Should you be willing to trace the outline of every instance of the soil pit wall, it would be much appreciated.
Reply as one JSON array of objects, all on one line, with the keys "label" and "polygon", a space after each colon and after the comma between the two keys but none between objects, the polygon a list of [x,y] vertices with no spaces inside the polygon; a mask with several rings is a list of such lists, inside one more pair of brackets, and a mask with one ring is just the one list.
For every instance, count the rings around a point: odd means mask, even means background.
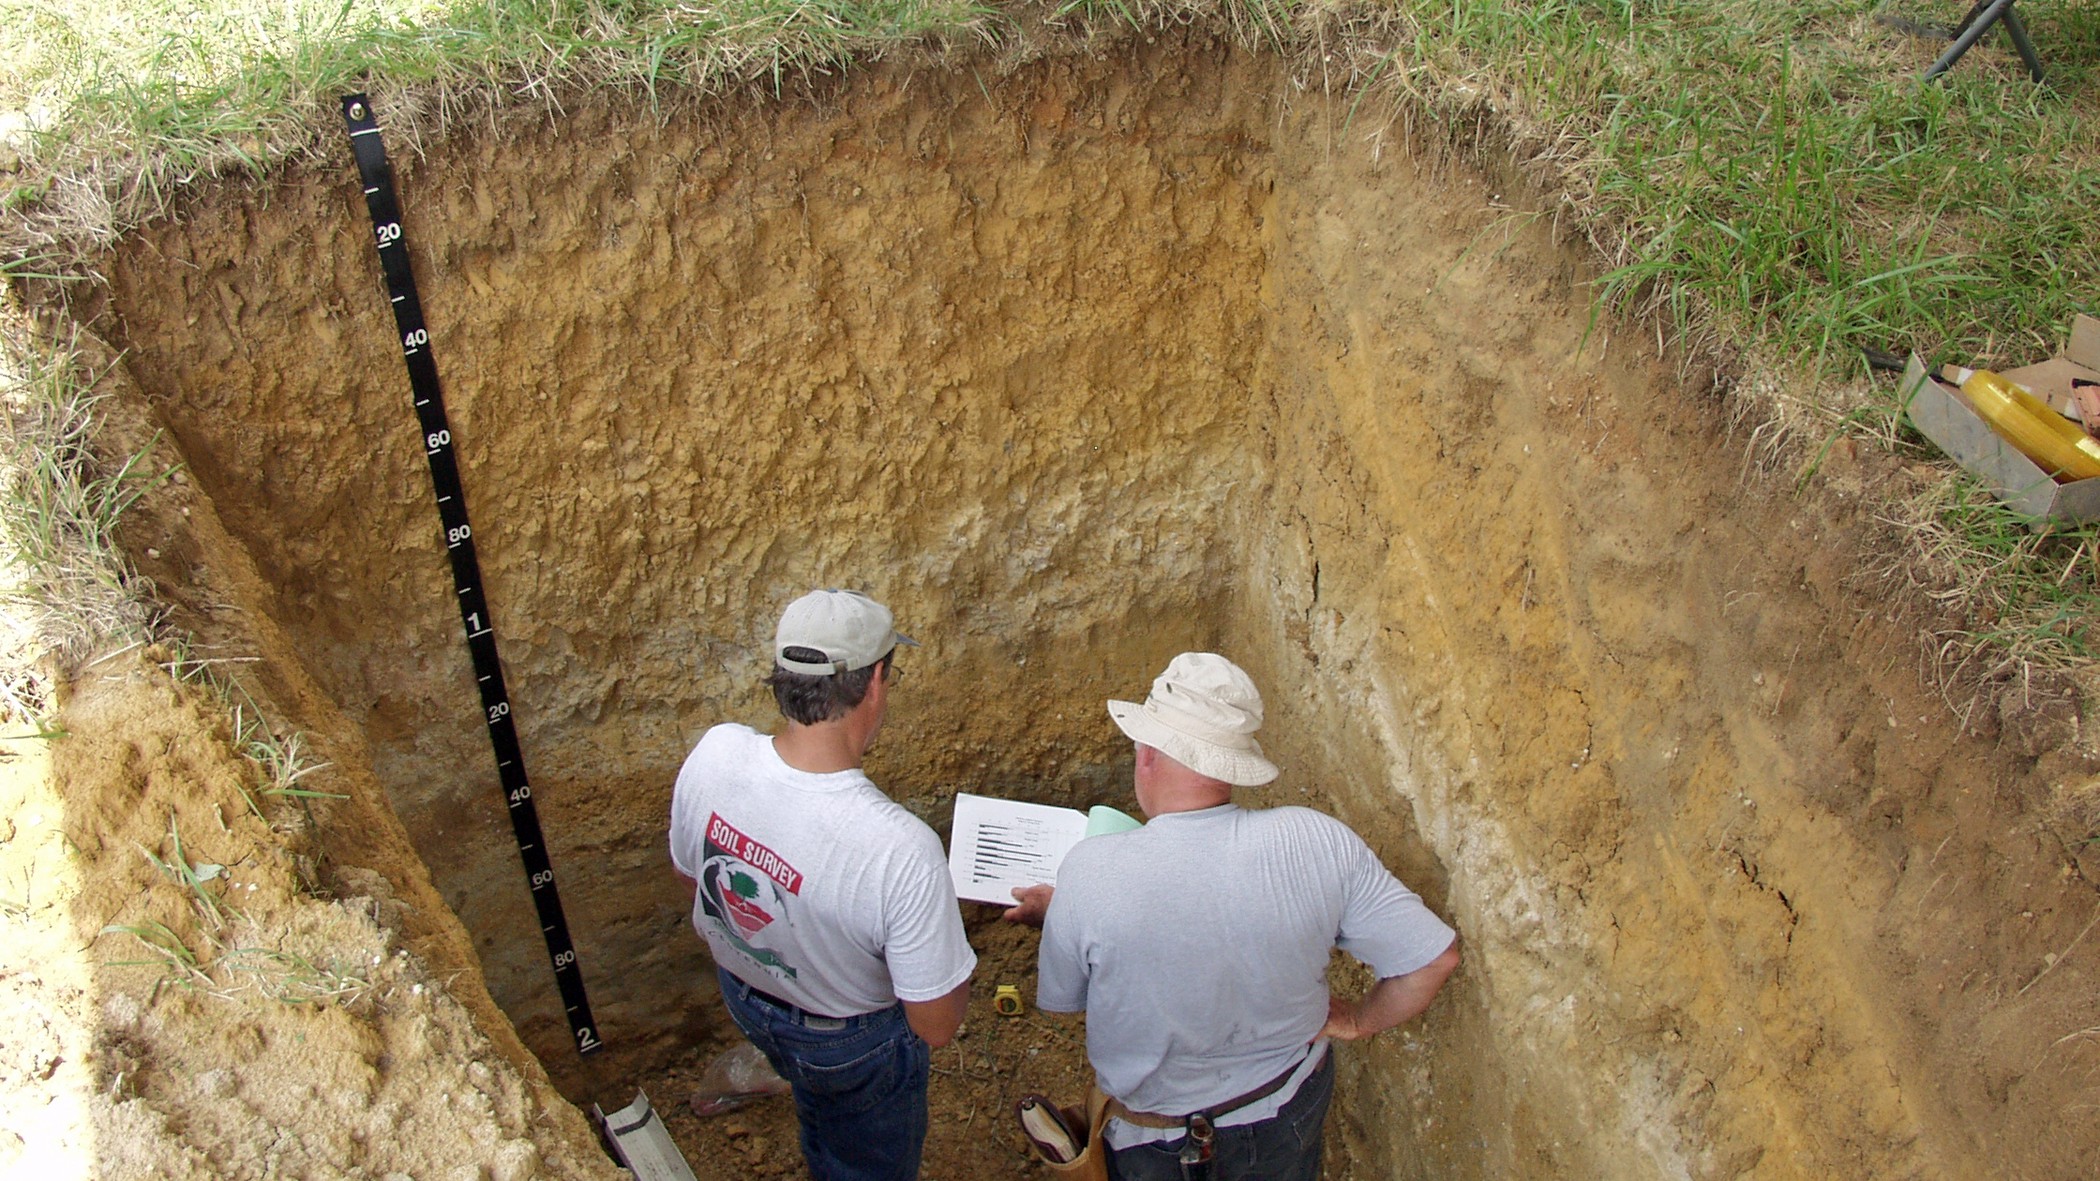
[{"label": "soil pit wall", "polygon": [[[1254,369],[1260,255],[1245,112],[1211,74],[1217,126],[1155,137],[1144,104],[1165,96],[1104,92],[1020,153],[998,111],[950,105],[904,74],[809,104],[658,125],[628,108],[583,112],[557,126],[446,146],[446,169],[415,168],[400,185],[491,604],[525,754],[585,965],[598,964],[597,1013],[611,1028],[650,1029],[702,971],[661,840],[669,783],[697,731],[727,717],[771,725],[759,679],[772,617],[802,588],[847,583],[880,593],[922,642],[871,770],[925,809],[955,789],[1099,781],[1098,764],[1118,756],[1100,724],[1100,697],[1142,681],[1179,646],[1213,643],[1230,572],[1220,522],[1233,487],[1251,485],[1241,398]],[[445,563],[431,560],[431,497],[359,205],[332,175],[278,194],[270,210],[152,233],[113,278],[119,308],[163,302],[144,286],[174,280],[201,323],[127,315],[124,339],[189,463],[274,590],[268,606],[369,743],[375,768],[531,1043],[553,1051],[567,1028],[542,993],[542,949],[501,933],[534,929],[498,797]],[[1117,129],[1064,145],[1051,132],[1091,121]]]},{"label": "soil pit wall", "polygon": [[[598,1017],[625,1069],[642,1069],[705,1032],[707,969],[661,851],[670,780],[695,734],[720,719],[768,724],[760,652],[778,606],[810,585],[860,584],[885,598],[919,639],[871,773],[936,823],[955,789],[1078,802],[1117,798],[1128,767],[1100,700],[1135,694],[1174,651],[1200,646],[1235,654],[1265,687],[1284,780],[1251,803],[1312,802],[1343,815],[1464,933],[1468,965],[1421,1027],[1349,1054],[1335,1124],[1347,1158],[1373,1176],[1969,1175],[2009,1150],[2046,1176],[2090,1157],[2093,1135],[2066,1129],[2089,1059],[2045,1044],[2092,1021],[2090,974],[2035,975],[2042,948],[2070,944],[2082,894],[2032,827],[1972,824],[1970,783],[2016,799],[2047,743],[1961,744],[1918,690],[1897,633],[1848,590],[1849,515],[1755,493],[1674,369],[1592,339],[1577,266],[1479,177],[1419,174],[1398,131],[1301,90],[1285,65],[1194,36],[1124,53],[967,70],[877,67],[803,100],[651,115],[610,101],[397,155],[402,201],[526,758]],[[581,1088],[498,796],[361,200],[346,167],[208,201],[137,236],[113,262],[102,323],[265,590],[239,607],[279,628],[330,705],[315,725],[326,754],[368,764],[479,952],[493,996],[568,1091]],[[208,633],[217,556],[169,531],[143,564]],[[1979,883],[1960,908],[1930,884],[1950,871]]]}]

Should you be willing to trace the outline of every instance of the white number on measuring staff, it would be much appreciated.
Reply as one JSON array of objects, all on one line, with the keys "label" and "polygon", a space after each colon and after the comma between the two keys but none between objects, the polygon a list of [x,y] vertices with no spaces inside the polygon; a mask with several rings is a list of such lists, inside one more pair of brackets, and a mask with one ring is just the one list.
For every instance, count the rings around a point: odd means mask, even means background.
[{"label": "white number on measuring staff", "polygon": [[536,890],[545,885],[552,883],[554,876],[551,868],[534,873],[530,877],[530,884],[532,889]]},{"label": "white number on measuring staff", "polygon": [[404,334],[403,339],[405,352],[412,353],[428,343],[429,335],[426,328],[418,328]]},{"label": "white number on measuring staff", "polygon": [[441,429],[426,435],[426,451],[433,454],[441,448],[450,443],[449,429]]},{"label": "white number on measuring staff", "polygon": [[574,950],[565,950],[553,956],[553,966],[558,969],[573,965],[577,959]]},{"label": "white number on measuring staff", "polygon": [[492,724],[501,718],[509,714],[511,708],[507,702],[500,702],[487,708],[488,721]]},{"label": "white number on measuring staff", "polygon": [[521,785],[520,787],[510,792],[509,797],[510,806],[514,808],[520,806],[530,799],[531,793],[529,785]]},{"label": "white number on measuring staff", "polygon": [[455,547],[471,537],[471,528],[467,525],[461,525],[448,530],[446,535],[448,547]]},{"label": "white number on measuring staff", "polygon": [[398,223],[390,222],[375,226],[375,234],[378,247],[384,247],[400,240],[402,236],[402,229]]}]

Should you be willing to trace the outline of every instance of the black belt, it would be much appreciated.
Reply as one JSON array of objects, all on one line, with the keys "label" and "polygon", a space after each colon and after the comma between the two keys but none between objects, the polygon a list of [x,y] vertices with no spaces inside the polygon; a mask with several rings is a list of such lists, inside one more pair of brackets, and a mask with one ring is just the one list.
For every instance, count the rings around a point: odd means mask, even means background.
[{"label": "black belt", "polygon": [[833,1030],[845,1028],[854,1018],[838,1018],[810,1012],[738,979],[743,985],[751,997],[794,1015],[801,1024],[810,1028]]}]

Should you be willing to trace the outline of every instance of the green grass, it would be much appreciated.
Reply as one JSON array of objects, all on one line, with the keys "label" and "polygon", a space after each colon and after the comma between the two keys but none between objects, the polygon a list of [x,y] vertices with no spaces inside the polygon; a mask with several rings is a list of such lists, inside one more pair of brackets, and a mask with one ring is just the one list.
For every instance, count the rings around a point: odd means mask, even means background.
[{"label": "green grass", "polygon": [[168,981],[189,989],[210,990],[213,983],[204,963],[176,932],[161,922],[149,920],[139,923],[106,925],[100,934],[129,934],[151,954],[151,958],[142,960],[118,960],[106,961],[112,966],[144,966],[162,968]]},{"label": "green grass", "polygon": [[[303,786],[300,781],[333,765],[313,760],[304,735],[294,730],[283,730],[269,721],[254,695],[238,677],[222,669],[254,662],[254,657],[206,657],[199,654],[186,636],[171,634],[160,641],[154,652],[162,667],[177,679],[203,687],[216,696],[228,711],[233,747],[260,771],[259,793],[264,796],[297,802],[310,823],[310,801],[323,799],[342,800],[348,796]],[[240,788],[244,805],[258,819],[269,821],[253,792],[244,785]]]},{"label": "green grass", "polygon": [[[64,737],[52,724],[55,682],[89,656],[160,639],[162,613],[122,552],[117,531],[125,514],[178,469],[154,464],[157,434],[139,449],[105,454],[107,441],[98,410],[107,393],[74,344],[39,336],[11,317],[0,319],[0,716],[42,737]],[[244,685],[213,672],[217,662],[193,658],[184,639],[165,638],[174,656],[166,665],[176,677],[204,682],[230,706],[235,747],[261,770],[261,794],[299,802],[342,796],[306,787],[301,780],[328,765],[312,760],[302,735],[271,726]],[[177,858],[162,868],[184,872],[179,835],[171,831]],[[254,797],[244,788],[244,801],[257,818],[265,818]],[[192,881],[206,910],[210,898]]]},{"label": "green grass", "polygon": [[139,219],[160,212],[174,193],[201,176],[237,168],[260,174],[277,161],[310,150],[312,133],[338,94],[381,79],[388,88],[426,91],[441,109],[468,95],[506,94],[554,104],[593,88],[624,90],[656,98],[671,89],[713,90],[738,81],[784,82],[913,38],[966,33],[985,13],[970,0],[736,0],[700,5],[650,0],[191,0],[0,0],[0,27],[17,31],[0,50],[0,129],[17,124],[12,151],[28,165],[0,197],[0,205],[20,215],[10,252],[55,239],[70,247],[105,241]]},{"label": "green grass", "polygon": [[[1857,366],[1862,347],[2014,363],[2047,354],[2060,342],[2072,310],[2091,310],[2100,271],[2100,156],[2092,61],[2099,12],[2088,4],[2039,0],[2021,6],[2053,75],[2045,88],[2029,84],[2011,52],[1986,43],[1933,86],[1915,80],[1935,46],[1870,20],[1878,5],[1855,0],[1616,2],[1401,2],[1406,38],[1393,52],[1399,75],[1423,100],[1446,109],[1493,94],[1551,150],[1588,222],[1603,229],[1611,268],[1602,289],[1616,303],[1651,301],[1689,338],[1765,344],[1782,357],[1815,357],[1840,370]],[[1904,16],[1958,19],[1959,4],[1901,4]]]},{"label": "green grass", "polygon": [[166,860],[141,846],[140,852],[156,869],[188,891],[202,919],[209,924],[208,930],[213,933],[223,928],[227,920],[227,908],[205,884],[224,876],[224,866],[214,863],[192,863],[184,850],[177,822],[171,814],[168,839],[170,850]]},{"label": "green grass", "polygon": [[2020,691],[2049,689],[2035,679],[2091,669],[2100,651],[2100,604],[2093,589],[2100,580],[2100,522],[2039,528],[2004,509],[1974,478],[1962,475],[1927,486],[1916,498],[1891,508],[1890,519],[1912,538],[1914,552],[1906,567],[1924,593],[1957,606],[1969,624],[1942,631],[1935,652],[1945,684],[1963,690],[1949,700],[1965,723],[1983,700],[1972,687],[1999,683]]},{"label": "green grass", "polygon": [[333,764],[311,761],[303,735],[295,731],[281,734],[257,713],[250,713],[235,705],[236,743],[244,754],[264,772],[265,782],[262,790],[265,795],[305,800],[318,799],[348,799],[345,795],[301,787],[298,782],[308,775],[328,768]]},{"label": "green grass", "polygon": [[[212,952],[199,955],[174,929],[154,919],[134,923],[115,923],[104,926],[99,933],[130,935],[148,954],[148,958],[106,960],[108,967],[154,967],[163,971],[162,982],[221,1000],[231,1000],[250,988],[271,1000],[290,1005],[357,1005],[373,991],[370,973],[336,949],[310,948],[306,951],[242,944],[227,946],[209,934],[204,937]],[[281,942],[314,942],[310,934],[280,926],[267,931],[245,922],[235,934],[245,938],[266,938]]]},{"label": "green grass", "polygon": [[71,662],[111,643],[140,642],[151,629],[156,613],[120,551],[115,531],[124,512],[172,471],[150,471],[150,446],[128,454],[102,455],[98,375],[86,371],[76,348],[35,338],[18,324],[0,322],[0,715],[42,728],[50,712],[53,671],[45,656]]},{"label": "green grass", "polygon": [[324,964],[298,952],[256,947],[236,947],[223,954],[219,962],[232,980],[244,979],[258,987],[265,996],[289,1005],[322,1004],[353,1005],[373,989],[368,975],[333,958]]}]

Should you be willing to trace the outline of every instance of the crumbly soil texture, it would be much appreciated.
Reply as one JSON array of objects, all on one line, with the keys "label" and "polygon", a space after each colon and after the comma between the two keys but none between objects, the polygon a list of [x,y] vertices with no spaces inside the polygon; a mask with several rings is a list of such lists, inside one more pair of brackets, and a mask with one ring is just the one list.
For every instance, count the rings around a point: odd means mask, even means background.
[{"label": "crumbly soil texture", "polygon": [[[55,731],[8,736],[0,840],[1,1172],[34,1177],[614,1178],[588,1114],[648,1092],[701,1178],[799,1176],[791,1109],[776,1099],[703,1121],[684,1107],[702,1066],[733,1039],[664,846],[670,784],[697,734],[722,720],[771,725],[763,645],[780,607],[814,585],[871,590],[915,637],[870,774],[939,830],[957,790],[1075,805],[1128,801],[1129,749],[1104,714],[1183,649],[1224,651],[1253,672],[1269,705],[1262,740],[1286,773],[1245,802],[1312,804],[1345,819],[1461,933],[1465,964],[1422,1019],[1341,1053],[1328,1178],[2086,1177],[2100,1154],[2100,908],[2090,855],[2046,822],[2050,789],[2094,772],[2079,714],[2036,698],[1959,719],[1921,677],[1920,616],[1886,583],[1876,511],[1937,474],[1839,446],[1808,489],[1761,473],[1730,390],[1589,305],[1588,265],[1520,164],[1377,97],[1326,96],[1317,66],[1246,51],[1199,29],[966,58],[887,60],[774,95],[493,109],[435,131],[408,96],[377,94],[516,728],[603,1051],[576,1055],[500,789],[391,313],[350,154],[198,193],[110,253],[98,294],[71,307],[102,372],[106,444],[167,475],[126,517],[125,546],[170,613],[169,641],[106,655],[72,680]],[[928,1178],[1033,1177],[1010,1107],[1027,1090],[1076,1101],[1086,1082],[1077,1023],[990,1011],[998,983],[1032,994],[1034,935],[970,908],[981,968],[964,1038],[937,1053]]]}]

